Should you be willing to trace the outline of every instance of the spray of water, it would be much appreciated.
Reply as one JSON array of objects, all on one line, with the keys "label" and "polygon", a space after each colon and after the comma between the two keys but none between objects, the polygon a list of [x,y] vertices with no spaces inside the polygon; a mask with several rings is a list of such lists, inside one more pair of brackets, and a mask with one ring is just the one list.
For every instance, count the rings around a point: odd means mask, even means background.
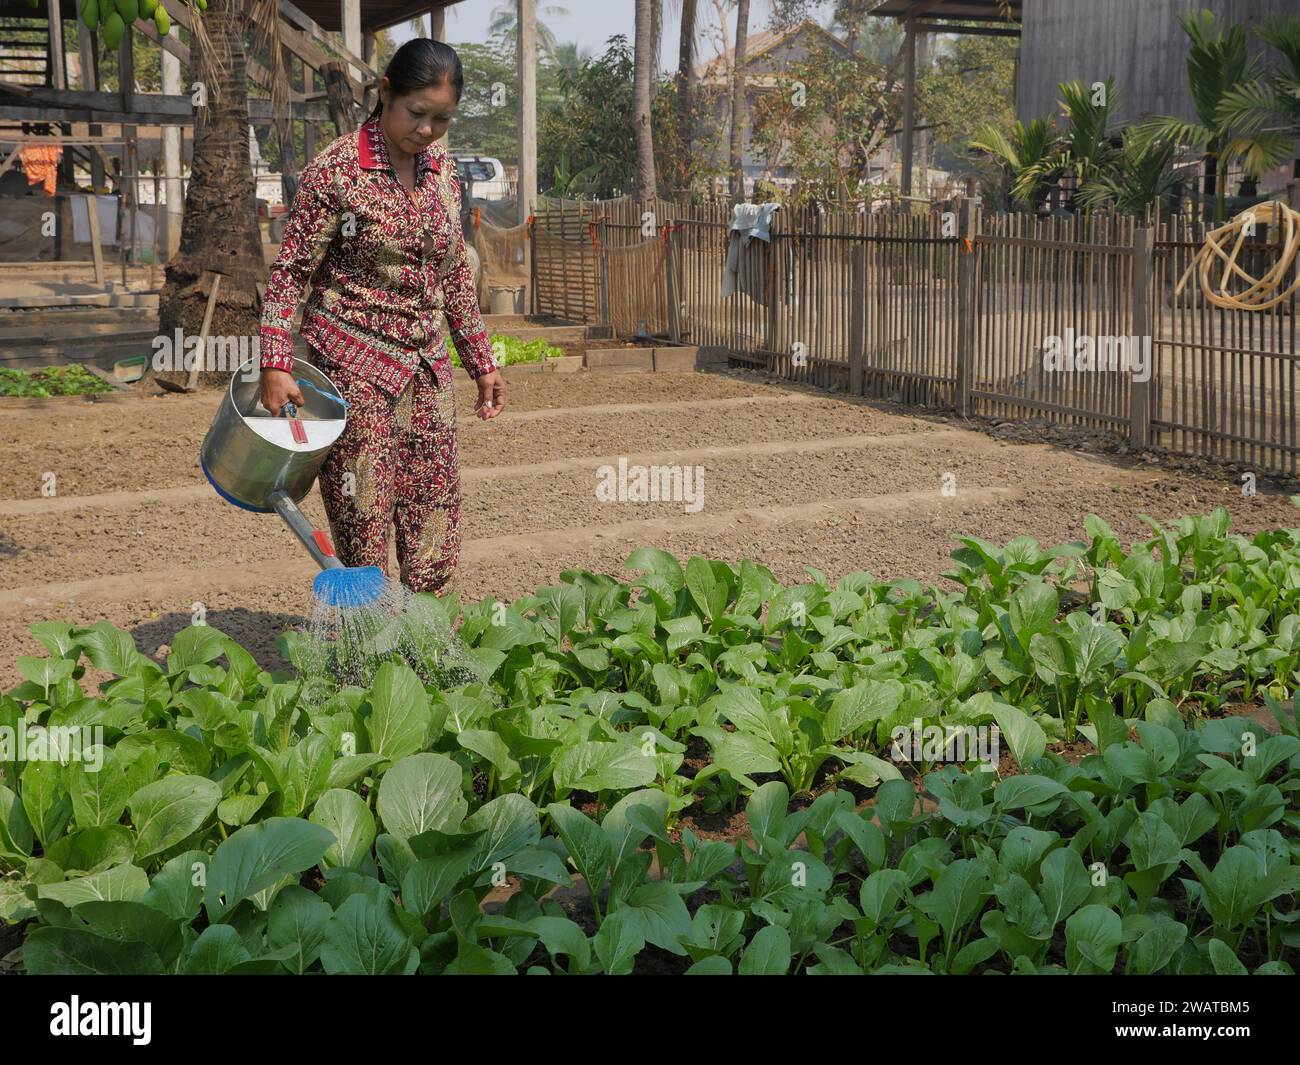
[{"label": "spray of water", "polygon": [[320,577],[335,573],[351,579],[343,583],[323,584],[319,579],[299,665],[307,702],[322,702],[339,688],[352,685],[369,688],[378,669],[386,662],[405,662],[425,684],[446,690],[480,682],[488,695],[493,695],[488,679],[451,626],[444,610],[433,596],[416,594],[376,569],[364,571],[324,571]]}]

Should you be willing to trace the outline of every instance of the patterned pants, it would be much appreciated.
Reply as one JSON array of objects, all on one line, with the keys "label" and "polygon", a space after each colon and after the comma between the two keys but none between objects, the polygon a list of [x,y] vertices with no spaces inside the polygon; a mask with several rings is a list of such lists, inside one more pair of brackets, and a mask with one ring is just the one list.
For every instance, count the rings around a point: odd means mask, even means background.
[{"label": "patterned pants", "polygon": [[447,594],[459,560],[461,493],[454,399],[451,384],[439,389],[433,370],[423,363],[396,401],[374,385],[353,378],[338,366],[322,365],[349,403],[348,426],[327,457],[320,472],[320,487],[339,559],[347,566],[378,566],[387,572],[389,530],[394,524],[401,582],[414,591]]}]

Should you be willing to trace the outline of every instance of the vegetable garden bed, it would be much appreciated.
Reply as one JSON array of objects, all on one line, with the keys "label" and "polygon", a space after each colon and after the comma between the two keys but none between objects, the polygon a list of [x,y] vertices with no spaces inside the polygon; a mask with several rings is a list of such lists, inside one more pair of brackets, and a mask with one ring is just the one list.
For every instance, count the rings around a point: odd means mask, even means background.
[{"label": "vegetable garden bed", "polygon": [[44,367],[29,370],[0,367],[0,397],[7,398],[32,399],[71,396],[95,397],[114,393],[118,390],[114,383],[93,368],[80,364]]},{"label": "vegetable garden bed", "polygon": [[[237,642],[206,625],[182,630],[159,665],[106,621],[84,628],[48,621],[32,629],[50,655],[18,660],[25,682],[0,698],[4,735],[62,743],[67,762],[0,749],[0,921],[21,925],[22,946],[6,961],[31,973],[683,972],[698,973],[1292,973],[1298,952],[1300,734],[1289,702],[1300,660],[1300,529],[1232,536],[1224,510],[1163,526],[1128,550],[1094,517],[1081,541],[1046,550],[1026,536],[1000,547],[969,537],[954,555],[951,590],[857,573],[784,587],[763,566],[637,550],[627,560],[630,582],[578,569],[512,604],[443,602],[492,685],[426,690],[406,665],[386,665],[371,690],[346,689],[308,707],[294,674],[267,674]],[[1002,776],[991,762],[894,758],[892,738],[929,727],[997,729],[1020,772]],[[1217,716],[1237,701],[1268,706],[1276,734],[1250,716]],[[81,691],[83,660],[115,677],[95,695]],[[694,829],[711,817],[733,829],[709,840]]]}]

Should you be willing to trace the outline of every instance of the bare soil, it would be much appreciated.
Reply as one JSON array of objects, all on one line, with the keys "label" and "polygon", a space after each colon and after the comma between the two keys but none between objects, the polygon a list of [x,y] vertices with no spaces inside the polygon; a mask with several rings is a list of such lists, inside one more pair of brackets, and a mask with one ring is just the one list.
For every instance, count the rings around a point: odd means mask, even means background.
[{"label": "bare soil", "polygon": [[[1231,470],[1179,469],[1077,437],[1004,431],[836,395],[742,371],[670,374],[516,374],[507,370],[507,408],[490,424],[473,417],[474,387],[463,374],[456,381],[464,499],[464,544],[457,586],[463,600],[516,598],[576,567],[629,578],[623,564],[633,548],[651,544],[679,555],[760,560],[785,582],[806,579],[805,565],[835,578],[862,569],[880,578],[940,578],[959,533],[999,542],[1027,533],[1049,546],[1081,538],[1083,517],[1095,511],[1129,541],[1150,536],[1140,512],[1165,519],[1227,506],[1239,533],[1296,524],[1285,488],[1260,479],[1258,496],[1244,497]],[[217,389],[179,396],[148,391],[115,402],[36,407],[0,406],[0,687],[17,683],[16,656],[43,652],[27,630],[33,622],[57,618],[83,624],[103,618],[130,630],[145,653],[164,652],[201,603],[208,622],[244,642],[268,668],[282,667],[273,640],[309,610],[312,562],[276,518],[239,511],[218,499],[198,469],[198,449],[221,396]],[[599,502],[596,485],[621,456],[630,465],[703,468],[703,502]],[[324,521],[315,493],[304,509]],[[53,473],[55,495],[41,493]]]}]

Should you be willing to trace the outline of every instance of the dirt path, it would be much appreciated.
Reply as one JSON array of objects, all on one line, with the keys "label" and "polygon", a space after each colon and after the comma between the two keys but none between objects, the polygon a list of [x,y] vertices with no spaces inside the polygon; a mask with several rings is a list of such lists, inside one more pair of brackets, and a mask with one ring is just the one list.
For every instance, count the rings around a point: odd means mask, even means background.
[{"label": "dirt path", "polygon": [[[622,564],[633,549],[648,543],[678,554],[760,560],[785,581],[800,580],[809,564],[835,578],[858,569],[883,577],[937,578],[947,566],[957,532],[1000,542],[1025,533],[1049,546],[1081,537],[1084,515],[1097,512],[1129,540],[1147,536],[1139,512],[1165,519],[1227,505],[1240,532],[1296,523],[1285,495],[1242,497],[1237,484],[1122,462],[1046,444],[1014,444],[939,421],[906,416],[859,401],[730,373],[666,375],[519,375],[511,381],[507,413],[490,425],[473,418],[471,382],[456,380],[464,489],[464,545],[458,585],[464,599],[513,599],[578,568],[627,576]],[[215,392],[188,396],[142,396],[111,404],[71,403],[68,409],[0,407],[0,446],[8,457],[0,482],[0,685],[16,683],[15,656],[41,652],[27,626],[52,617],[84,624],[103,617],[131,630],[145,652],[164,650],[201,604],[208,621],[246,643],[269,667],[280,664],[273,640],[308,608],[312,562],[275,518],[238,511],[215,496],[197,468],[197,449],[219,399]],[[630,466],[689,466],[703,502],[602,502],[595,493],[604,467],[622,459]],[[40,495],[42,473],[57,476],[58,495]],[[310,516],[324,520],[315,494],[303,504]]]}]

